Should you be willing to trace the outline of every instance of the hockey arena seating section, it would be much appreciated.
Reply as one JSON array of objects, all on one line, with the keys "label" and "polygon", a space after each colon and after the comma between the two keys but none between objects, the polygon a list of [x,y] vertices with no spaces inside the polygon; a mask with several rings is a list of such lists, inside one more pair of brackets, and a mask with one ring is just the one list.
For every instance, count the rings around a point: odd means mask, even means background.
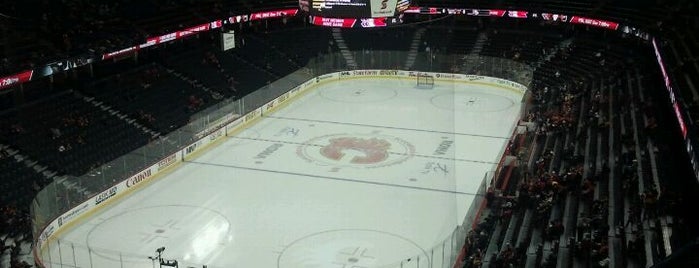
[{"label": "hockey arena seating section", "polygon": [[[431,22],[377,30],[335,29],[309,26],[302,16],[247,24],[236,32],[243,42],[238,48],[222,53],[213,34],[204,33],[141,53],[138,60],[107,61],[27,83],[0,95],[0,188],[2,192],[0,212],[0,267],[32,267],[29,205],[38,191],[53,181],[80,176],[109,161],[145,145],[188,123],[191,116],[225,99],[241,97],[305,66],[313,57],[348,50],[358,56],[376,51],[435,51],[464,54],[472,53],[512,59],[535,67],[531,100],[524,121],[536,123],[536,130],[514,137],[507,153],[518,160],[503,168],[488,190],[486,207],[466,238],[465,245],[454,267],[647,267],[671,261],[697,267],[696,256],[669,258],[672,254],[689,248],[696,252],[697,225],[695,221],[696,183],[688,174],[678,129],[650,42],[590,27],[516,20],[445,17]],[[2,75],[11,74],[41,64],[84,53],[103,53],[142,42],[145,37],[158,35],[225,16],[297,5],[297,1],[167,1],[159,6],[150,1],[46,1],[30,0],[10,3],[11,14],[32,14],[17,20],[2,20]],[[688,1],[656,5],[582,0],[494,1],[476,0],[467,2],[472,7],[544,10],[631,22],[661,37],[667,66],[696,127],[699,117],[699,21],[692,15],[698,4]],[[413,1],[413,5],[442,7],[463,6],[463,1],[434,1]],[[399,58],[359,68],[403,68],[406,59]],[[461,71],[463,62],[458,60],[438,67],[442,70]],[[417,60],[413,68],[420,70],[429,61]],[[350,69],[353,63],[341,62]]]}]

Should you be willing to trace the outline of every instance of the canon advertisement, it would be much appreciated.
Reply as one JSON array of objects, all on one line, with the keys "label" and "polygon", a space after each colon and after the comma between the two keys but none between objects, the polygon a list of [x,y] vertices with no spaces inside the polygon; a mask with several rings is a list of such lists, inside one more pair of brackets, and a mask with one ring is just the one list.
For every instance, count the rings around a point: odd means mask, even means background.
[{"label": "canon advertisement", "polygon": [[410,0],[299,0],[299,7],[302,11],[307,12],[312,16],[316,16],[336,18],[374,18],[393,17],[403,12],[409,8]]}]

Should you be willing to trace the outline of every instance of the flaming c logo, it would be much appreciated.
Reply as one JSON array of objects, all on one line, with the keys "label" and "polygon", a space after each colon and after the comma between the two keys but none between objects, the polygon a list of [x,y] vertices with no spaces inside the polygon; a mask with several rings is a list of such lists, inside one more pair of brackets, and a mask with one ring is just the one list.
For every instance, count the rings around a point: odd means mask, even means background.
[{"label": "flaming c logo", "polygon": [[360,155],[350,156],[350,163],[355,164],[374,164],[382,161],[388,158],[388,150],[391,146],[391,143],[383,139],[373,138],[366,139],[358,138],[343,137],[339,138],[330,139],[330,144],[321,148],[320,153],[327,158],[332,160],[339,161],[346,156],[347,151],[355,151]]},{"label": "flaming c logo", "polygon": [[305,160],[324,166],[330,166],[336,168],[378,168],[396,165],[404,162],[415,155],[415,149],[413,145],[404,140],[392,136],[377,134],[379,133],[361,134],[333,134],[316,137],[309,140],[298,147],[296,152],[298,156]]},{"label": "flaming c logo", "polygon": [[382,0],[381,3],[381,9],[386,9],[388,7],[387,4],[388,0]]}]

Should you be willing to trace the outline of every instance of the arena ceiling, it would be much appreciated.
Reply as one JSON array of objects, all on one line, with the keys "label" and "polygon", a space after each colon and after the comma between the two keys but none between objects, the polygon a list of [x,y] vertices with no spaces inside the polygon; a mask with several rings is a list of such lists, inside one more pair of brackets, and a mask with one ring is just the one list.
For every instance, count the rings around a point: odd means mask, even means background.
[{"label": "arena ceiling", "polygon": [[[664,25],[693,25],[699,28],[699,16],[695,15],[699,2],[695,0],[413,0],[411,5],[437,7],[472,8],[480,8],[518,10],[579,15],[593,18],[609,20],[643,28],[652,31],[658,28],[660,21]],[[217,7],[226,13],[241,14],[247,14],[253,11],[257,11],[288,7],[298,7],[298,0],[191,0],[170,0],[167,5],[174,6],[184,15],[189,13],[190,7]],[[26,14],[36,12],[36,4],[46,0],[29,0],[15,3],[15,5],[27,7],[19,14],[15,14],[11,11],[4,11],[7,15],[28,18],[41,14]],[[127,0],[117,0],[127,5],[152,5],[158,2]],[[100,3],[104,0],[86,0],[86,2]],[[171,9],[168,14],[162,16],[172,16]]]},{"label": "arena ceiling", "polygon": [[[678,25],[691,21],[697,23],[696,11],[699,6],[699,2],[692,0],[562,0],[413,0],[411,5],[438,7],[490,8],[495,9],[520,9],[535,12],[556,12],[573,15],[579,15],[616,21],[648,28],[658,27],[658,21]],[[298,0],[277,0],[273,1],[251,0],[242,0],[241,4],[250,9],[260,9],[272,7],[289,7],[297,5]]]}]

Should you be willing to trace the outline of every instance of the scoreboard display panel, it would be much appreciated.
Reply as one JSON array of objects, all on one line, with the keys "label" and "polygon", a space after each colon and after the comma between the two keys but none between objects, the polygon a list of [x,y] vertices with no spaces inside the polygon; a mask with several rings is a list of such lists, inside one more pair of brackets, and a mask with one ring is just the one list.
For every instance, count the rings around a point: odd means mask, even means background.
[{"label": "scoreboard display panel", "polygon": [[313,16],[319,16],[331,18],[369,18],[392,17],[400,14],[409,8],[410,0],[299,0],[299,5],[301,10],[307,12]]}]

